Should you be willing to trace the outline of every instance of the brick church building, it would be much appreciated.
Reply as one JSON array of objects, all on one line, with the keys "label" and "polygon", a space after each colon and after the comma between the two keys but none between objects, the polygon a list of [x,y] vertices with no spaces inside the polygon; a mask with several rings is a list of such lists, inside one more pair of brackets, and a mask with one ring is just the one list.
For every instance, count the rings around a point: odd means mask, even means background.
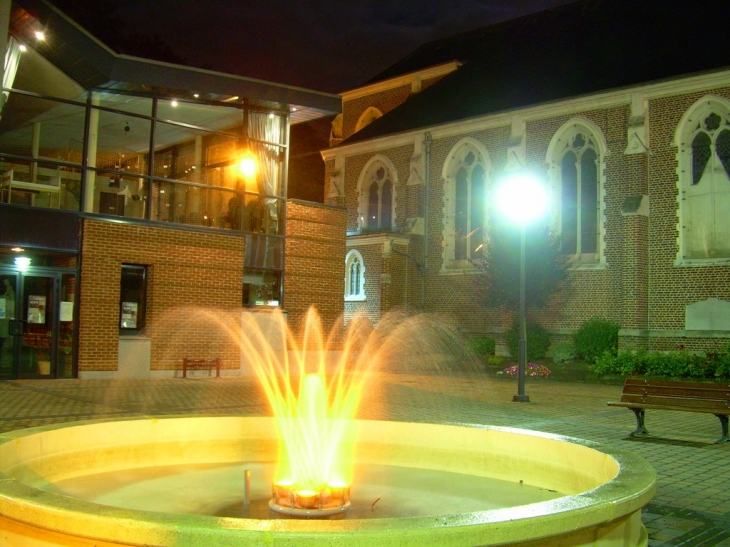
[{"label": "brick church building", "polygon": [[706,350],[726,345],[730,338],[730,57],[723,20],[727,5],[718,0],[696,3],[660,0],[585,0],[426,44],[358,88],[342,93],[342,113],[333,121],[330,147],[325,152],[325,203],[347,208],[344,309],[347,317],[360,312],[375,321],[392,308],[420,309],[452,317],[468,334],[495,337],[503,350],[501,335],[511,324],[512,312],[487,307],[476,297],[474,260],[481,257],[485,230],[496,211],[492,205],[495,186],[509,172],[526,169],[545,184],[552,199],[548,220],[567,257],[569,291],[558,294],[546,308],[527,310],[556,340],[570,336],[585,320],[597,316],[620,324],[620,347],[668,350],[681,346]]}]

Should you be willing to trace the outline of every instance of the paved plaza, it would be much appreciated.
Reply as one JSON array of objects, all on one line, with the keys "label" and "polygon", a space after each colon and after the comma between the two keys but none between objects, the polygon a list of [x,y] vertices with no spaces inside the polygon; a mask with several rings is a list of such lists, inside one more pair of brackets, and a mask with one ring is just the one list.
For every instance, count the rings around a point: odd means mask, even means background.
[{"label": "paved plaza", "polygon": [[[510,401],[517,388],[515,379],[488,377],[477,372],[445,372],[423,374],[379,374],[362,402],[358,418],[368,419],[446,423],[474,423],[530,429],[593,440],[637,453],[647,459],[658,471],[658,492],[643,514],[652,546],[730,546],[730,443],[714,445],[721,432],[719,421],[712,415],[664,411],[647,411],[647,426],[652,436],[636,440],[629,436],[635,425],[634,415],[628,409],[608,407],[605,402],[620,398],[621,386],[528,378],[527,390],[531,403],[515,403]],[[270,415],[268,405],[255,380],[249,377],[137,380],[30,380],[0,382],[0,432],[42,425],[89,419],[172,414],[239,415]]]}]

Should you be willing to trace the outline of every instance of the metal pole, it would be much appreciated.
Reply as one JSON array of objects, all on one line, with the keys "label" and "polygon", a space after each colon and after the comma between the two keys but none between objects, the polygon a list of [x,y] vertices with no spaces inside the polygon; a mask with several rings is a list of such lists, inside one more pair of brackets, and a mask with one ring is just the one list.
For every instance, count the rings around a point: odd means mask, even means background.
[{"label": "metal pole", "polygon": [[244,511],[247,515],[250,510],[250,492],[251,476],[251,472],[248,468],[243,472],[245,473],[244,494],[244,498],[243,503]]},{"label": "metal pole", "polygon": [[520,281],[519,324],[518,370],[518,394],[513,397],[513,402],[529,402],[529,396],[525,395],[526,350],[526,331],[525,308],[525,226],[522,222],[520,229]]}]

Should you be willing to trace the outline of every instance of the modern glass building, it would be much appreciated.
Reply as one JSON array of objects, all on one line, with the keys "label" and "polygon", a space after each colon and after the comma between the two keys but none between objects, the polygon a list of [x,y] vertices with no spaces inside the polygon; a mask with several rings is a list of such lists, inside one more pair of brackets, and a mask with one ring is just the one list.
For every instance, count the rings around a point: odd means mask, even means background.
[{"label": "modern glass building", "polygon": [[[88,309],[87,322],[93,322],[93,306],[109,306],[110,294],[79,296],[84,283],[95,283],[81,277],[86,252],[94,265],[100,241],[129,241],[130,226],[147,242],[161,233],[158,258],[127,257],[111,248],[109,255],[120,256],[107,274],[114,279],[114,304],[120,338],[145,334],[154,265],[171,252],[167,236],[194,237],[193,247],[205,248],[206,236],[231,237],[243,258],[238,296],[241,306],[282,307],[284,295],[284,246],[287,200],[287,173],[290,125],[340,111],[340,97],[257,80],[116,54],[45,1],[0,0],[0,44],[5,53],[0,110],[0,378],[47,377],[75,377],[79,369],[79,323],[84,306]],[[106,358],[95,361],[89,351],[88,370],[107,370]],[[89,223],[100,227],[95,233],[107,236],[86,240]],[[189,281],[201,272],[193,268],[178,275]],[[159,293],[154,303],[158,310],[163,299]]]}]

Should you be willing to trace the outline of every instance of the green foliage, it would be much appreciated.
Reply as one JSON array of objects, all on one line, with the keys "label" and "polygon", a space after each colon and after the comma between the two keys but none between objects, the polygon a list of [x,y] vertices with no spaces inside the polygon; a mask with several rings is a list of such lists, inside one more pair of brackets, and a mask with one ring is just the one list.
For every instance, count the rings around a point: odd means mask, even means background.
[{"label": "green foliage", "polygon": [[[495,220],[491,222],[487,233],[484,258],[473,263],[481,271],[477,279],[478,293],[486,305],[490,307],[504,306],[515,311],[519,306],[520,256],[520,229],[514,225],[498,220],[500,215],[495,215]],[[526,229],[525,240],[525,291],[525,302],[528,307],[544,307],[551,296],[565,287],[567,263],[565,255],[561,253],[559,239],[552,234],[547,223],[536,222]]]},{"label": "green foliage", "polygon": [[574,342],[577,354],[588,363],[595,363],[597,358],[608,352],[613,355],[616,355],[618,347],[618,339],[619,325],[609,321],[596,318],[584,322],[574,335]]},{"label": "green foliage", "polygon": [[628,376],[633,375],[644,375],[654,377],[685,378],[690,379],[730,379],[730,346],[723,351],[700,354],[694,354],[685,350],[662,353],[650,353],[645,351],[627,352],[621,352],[615,355],[607,352],[597,358],[595,364],[592,368],[593,372],[599,376],[612,375]]},{"label": "green foliage", "polygon": [[491,355],[492,357],[495,353],[496,344],[494,339],[488,338],[480,337],[476,338],[470,339],[468,343],[470,348],[476,355],[481,356],[486,356]]},{"label": "green foliage", "polygon": [[[526,356],[528,360],[533,360],[542,359],[545,355],[550,345],[550,340],[547,331],[537,323],[532,321],[526,321]],[[517,358],[519,349],[519,318],[516,317],[511,328],[505,334],[505,338],[510,354],[513,358]]]},{"label": "green foliage", "polygon": [[500,356],[488,356],[487,359],[488,364],[492,366],[500,366],[504,361],[504,357]]},{"label": "green foliage", "polygon": [[552,353],[553,360],[556,364],[574,361],[577,357],[575,346],[569,342],[561,342],[552,346],[551,354]]}]

